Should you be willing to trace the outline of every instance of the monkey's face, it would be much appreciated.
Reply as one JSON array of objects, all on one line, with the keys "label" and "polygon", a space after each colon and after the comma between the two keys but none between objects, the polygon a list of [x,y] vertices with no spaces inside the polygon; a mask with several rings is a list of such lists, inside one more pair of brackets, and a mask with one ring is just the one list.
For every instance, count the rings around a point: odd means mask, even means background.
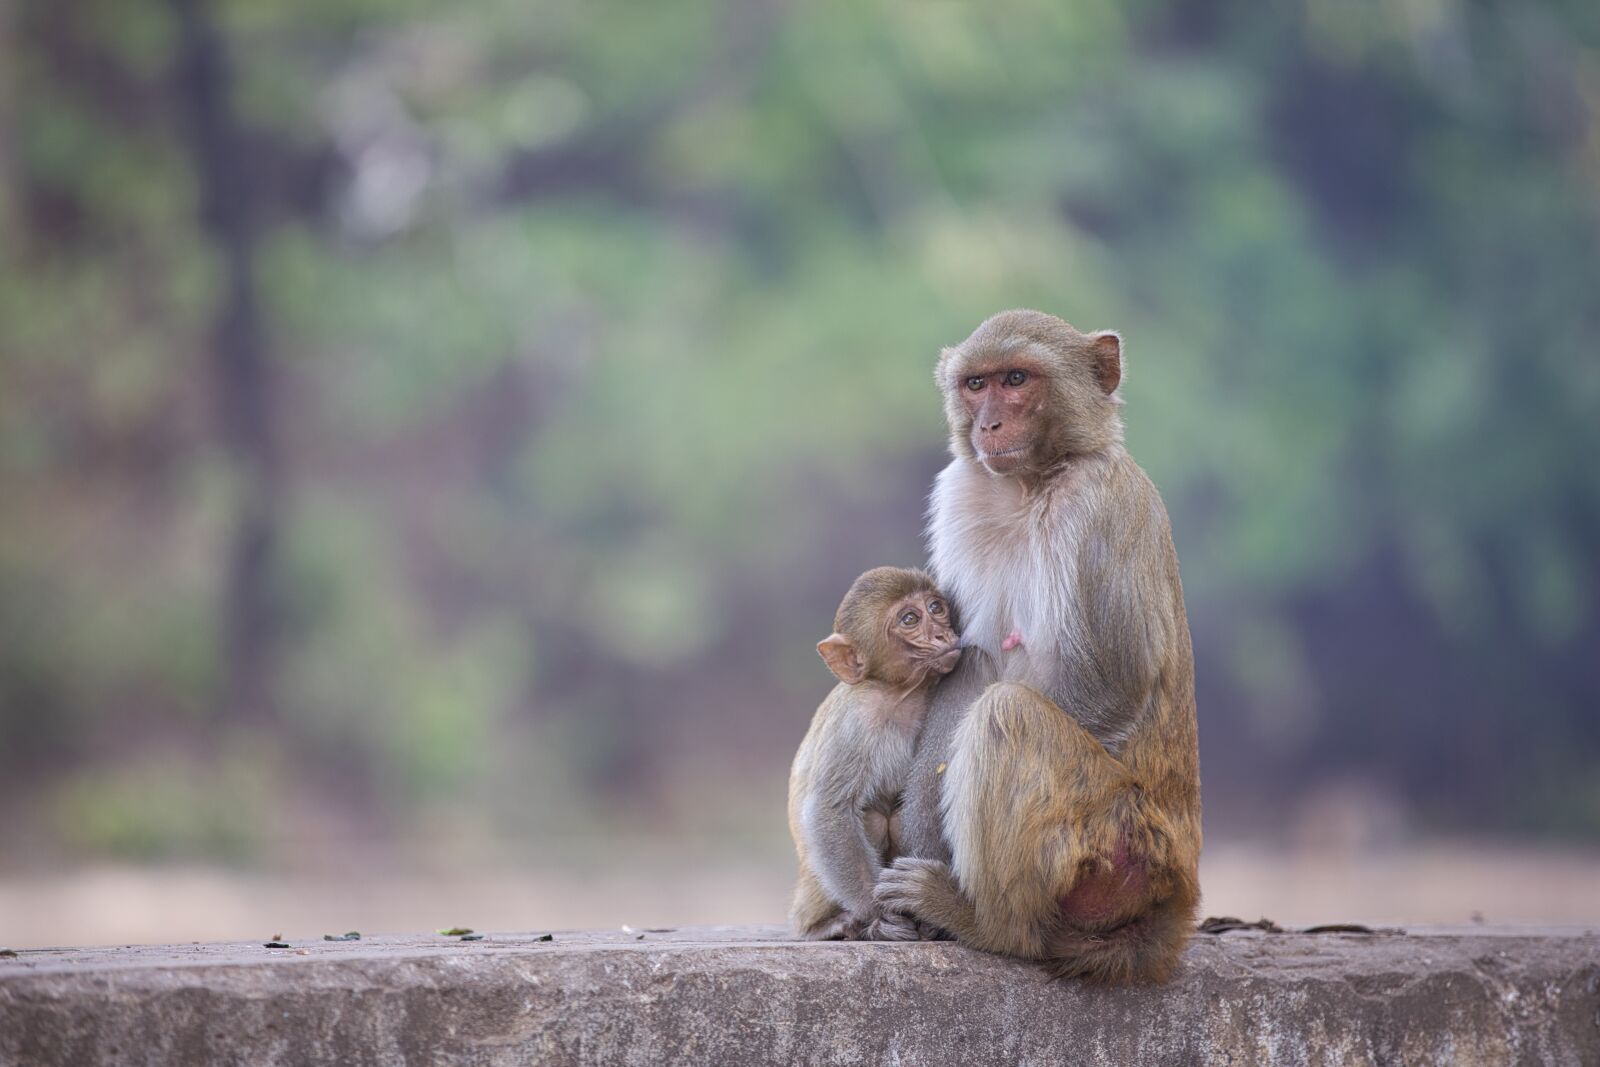
[{"label": "monkey's face", "polygon": [[961,345],[943,352],[935,377],[943,388],[954,453],[979,461],[994,475],[1022,475],[1046,471],[1069,454],[1095,451],[1120,437],[1119,401],[1113,397],[1121,376],[1120,337],[1109,330],[1086,336],[1058,318],[1033,311],[1008,311],[989,318]]},{"label": "monkey's face", "polygon": [[889,610],[887,622],[887,638],[891,657],[901,661],[907,678],[920,678],[932,673],[941,675],[949,673],[955,666],[961,653],[948,602],[935,590],[922,590],[901,598]]},{"label": "monkey's face", "polygon": [[967,433],[974,456],[994,473],[1003,474],[1038,468],[1041,464],[1041,446],[1048,441],[1044,416],[1050,392],[1046,369],[1035,360],[998,354],[969,361],[955,383],[969,427]]}]

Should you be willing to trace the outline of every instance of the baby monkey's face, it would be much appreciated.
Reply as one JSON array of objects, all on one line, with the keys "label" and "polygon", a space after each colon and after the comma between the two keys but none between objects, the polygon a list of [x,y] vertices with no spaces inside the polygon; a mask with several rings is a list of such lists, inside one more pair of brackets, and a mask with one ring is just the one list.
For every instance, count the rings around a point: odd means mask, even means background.
[{"label": "baby monkey's face", "polygon": [[922,590],[902,598],[893,605],[888,615],[888,632],[891,647],[900,651],[909,661],[915,671],[947,674],[954,668],[960,656],[959,638],[952,625],[948,603],[937,591]]}]

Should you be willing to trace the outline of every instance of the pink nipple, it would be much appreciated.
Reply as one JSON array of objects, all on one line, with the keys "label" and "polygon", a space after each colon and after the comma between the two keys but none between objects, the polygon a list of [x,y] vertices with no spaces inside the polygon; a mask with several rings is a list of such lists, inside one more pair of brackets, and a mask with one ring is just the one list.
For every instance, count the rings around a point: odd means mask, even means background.
[{"label": "pink nipple", "polygon": [[1023,645],[1023,637],[1019,629],[1013,629],[1006,637],[1003,641],[1001,647],[1003,651],[1010,651]]}]

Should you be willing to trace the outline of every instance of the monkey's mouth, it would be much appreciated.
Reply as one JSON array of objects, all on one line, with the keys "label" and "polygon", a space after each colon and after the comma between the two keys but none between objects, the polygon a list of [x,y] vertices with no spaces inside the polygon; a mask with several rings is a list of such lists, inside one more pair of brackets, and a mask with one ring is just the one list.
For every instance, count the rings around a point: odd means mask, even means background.
[{"label": "monkey's mouth", "polygon": [[997,460],[1002,465],[1009,465],[1013,462],[1022,458],[1031,450],[1031,444],[1025,443],[1004,449],[989,451],[980,450],[980,460],[986,464],[992,464]]},{"label": "monkey's mouth", "polygon": [[962,653],[962,648],[957,645],[931,658],[933,668],[943,674],[953,670]]}]

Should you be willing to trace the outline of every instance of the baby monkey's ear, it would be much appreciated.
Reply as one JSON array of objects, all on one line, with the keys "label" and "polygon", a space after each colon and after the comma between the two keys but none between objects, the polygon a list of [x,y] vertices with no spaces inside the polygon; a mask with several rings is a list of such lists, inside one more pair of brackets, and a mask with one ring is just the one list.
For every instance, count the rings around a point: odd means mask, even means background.
[{"label": "baby monkey's ear", "polygon": [[854,685],[862,681],[866,674],[866,665],[858,650],[849,638],[835,632],[817,644],[817,650],[834,675],[847,684]]}]

